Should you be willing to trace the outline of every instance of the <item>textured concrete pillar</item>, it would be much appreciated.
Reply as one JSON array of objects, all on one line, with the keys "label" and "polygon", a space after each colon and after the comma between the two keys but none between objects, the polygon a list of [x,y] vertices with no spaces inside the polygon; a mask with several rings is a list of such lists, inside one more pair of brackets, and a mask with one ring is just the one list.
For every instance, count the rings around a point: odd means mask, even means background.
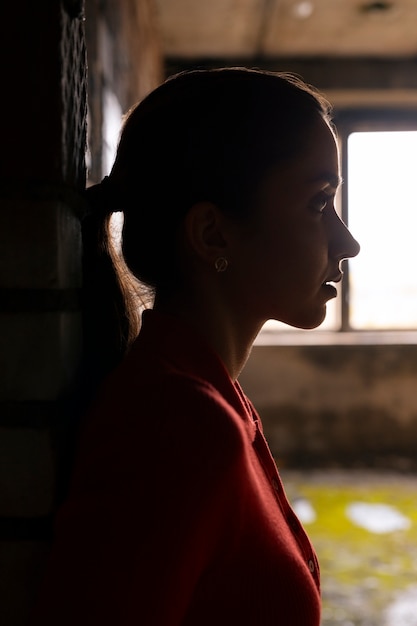
[{"label": "textured concrete pillar", "polygon": [[[90,180],[98,179],[104,174],[103,163],[107,125],[112,114],[107,105],[118,102],[123,113],[162,79],[162,65],[152,0],[129,0],[119,3],[108,0],[89,0],[85,16],[83,0],[21,0],[0,4],[0,41],[2,76],[1,120],[0,225],[0,625],[5,626],[23,626],[26,622],[50,546],[53,516],[62,494],[61,483],[70,469],[67,448],[71,451],[71,436],[78,418],[77,394],[79,374],[94,314],[87,306],[88,274],[82,266],[83,243],[80,217],[86,208],[79,192],[85,187],[86,171],[85,165],[87,96],[89,90],[89,162]],[[90,79],[87,87],[86,38],[88,45]]]},{"label": "textured concrete pillar", "polygon": [[5,626],[19,626],[25,623],[46,556],[51,535],[51,520],[57,498],[57,471],[62,447],[60,437],[71,414],[69,399],[81,353],[81,230],[78,215],[81,205],[78,191],[85,183],[86,69],[82,2],[50,0],[39,2],[22,0],[18,3],[1,3],[0,16],[2,71],[2,151],[0,177],[0,578],[0,623]]}]

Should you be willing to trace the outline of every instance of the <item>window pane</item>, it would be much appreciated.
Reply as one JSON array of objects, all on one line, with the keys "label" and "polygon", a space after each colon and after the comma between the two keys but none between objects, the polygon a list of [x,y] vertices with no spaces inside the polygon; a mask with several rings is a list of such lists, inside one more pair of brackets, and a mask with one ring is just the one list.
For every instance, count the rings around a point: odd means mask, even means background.
[{"label": "window pane", "polygon": [[417,131],[392,131],[388,132],[355,132],[348,137],[348,212],[350,229],[361,245],[360,255],[349,262],[350,291],[349,306],[351,327],[357,329],[401,329],[417,327],[417,265],[416,252],[417,230],[417,199],[416,195],[417,179]]}]

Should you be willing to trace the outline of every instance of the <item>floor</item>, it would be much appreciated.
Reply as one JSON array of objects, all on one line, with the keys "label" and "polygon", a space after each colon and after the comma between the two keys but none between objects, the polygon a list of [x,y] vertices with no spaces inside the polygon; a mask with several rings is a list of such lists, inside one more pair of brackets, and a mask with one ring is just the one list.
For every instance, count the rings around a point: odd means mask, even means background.
[{"label": "floor", "polygon": [[323,609],[322,626],[417,626],[417,475],[378,472],[350,471],[286,471],[281,472],[288,496],[305,527],[317,551],[321,566]]}]

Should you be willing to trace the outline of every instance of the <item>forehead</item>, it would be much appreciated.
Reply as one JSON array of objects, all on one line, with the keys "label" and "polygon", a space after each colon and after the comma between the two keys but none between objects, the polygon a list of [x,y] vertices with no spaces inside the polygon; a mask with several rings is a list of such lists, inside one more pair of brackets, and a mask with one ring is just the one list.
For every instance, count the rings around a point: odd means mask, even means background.
[{"label": "forehead", "polygon": [[334,133],[325,120],[320,117],[315,120],[307,134],[303,150],[293,162],[293,168],[299,169],[299,174],[303,176],[304,182],[328,182],[329,185],[335,188],[340,184],[338,148]]},{"label": "forehead", "polygon": [[259,190],[260,198],[264,198],[270,194],[276,200],[280,198],[284,205],[288,198],[303,200],[306,196],[317,192],[317,190],[329,188],[329,192],[335,192],[340,183],[338,146],[333,131],[321,117],[318,116],[305,135],[302,149],[289,162],[278,164],[271,169],[261,183]]}]

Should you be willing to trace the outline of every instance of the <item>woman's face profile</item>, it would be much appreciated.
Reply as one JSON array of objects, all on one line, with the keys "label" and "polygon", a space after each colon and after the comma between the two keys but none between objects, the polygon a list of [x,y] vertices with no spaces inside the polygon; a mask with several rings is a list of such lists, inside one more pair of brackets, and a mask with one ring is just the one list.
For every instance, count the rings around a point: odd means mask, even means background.
[{"label": "woman's face profile", "polygon": [[332,131],[323,119],[318,116],[306,138],[304,151],[287,164],[275,166],[262,182],[250,217],[241,224],[236,225],[235,249],[230,264],[230,270],[235,281],[246,294],[245,310],[260,324],[269,319],[275,319],[299,328],[313,328],[318,326],[325,318],[327,301],[336,296],[335,286],[328,284],[341,279],[340,263],[342,259],[355,256],[359,251],[359,246],[335,211],[334,200],[339,183],[339,163],[337,145]]}]

